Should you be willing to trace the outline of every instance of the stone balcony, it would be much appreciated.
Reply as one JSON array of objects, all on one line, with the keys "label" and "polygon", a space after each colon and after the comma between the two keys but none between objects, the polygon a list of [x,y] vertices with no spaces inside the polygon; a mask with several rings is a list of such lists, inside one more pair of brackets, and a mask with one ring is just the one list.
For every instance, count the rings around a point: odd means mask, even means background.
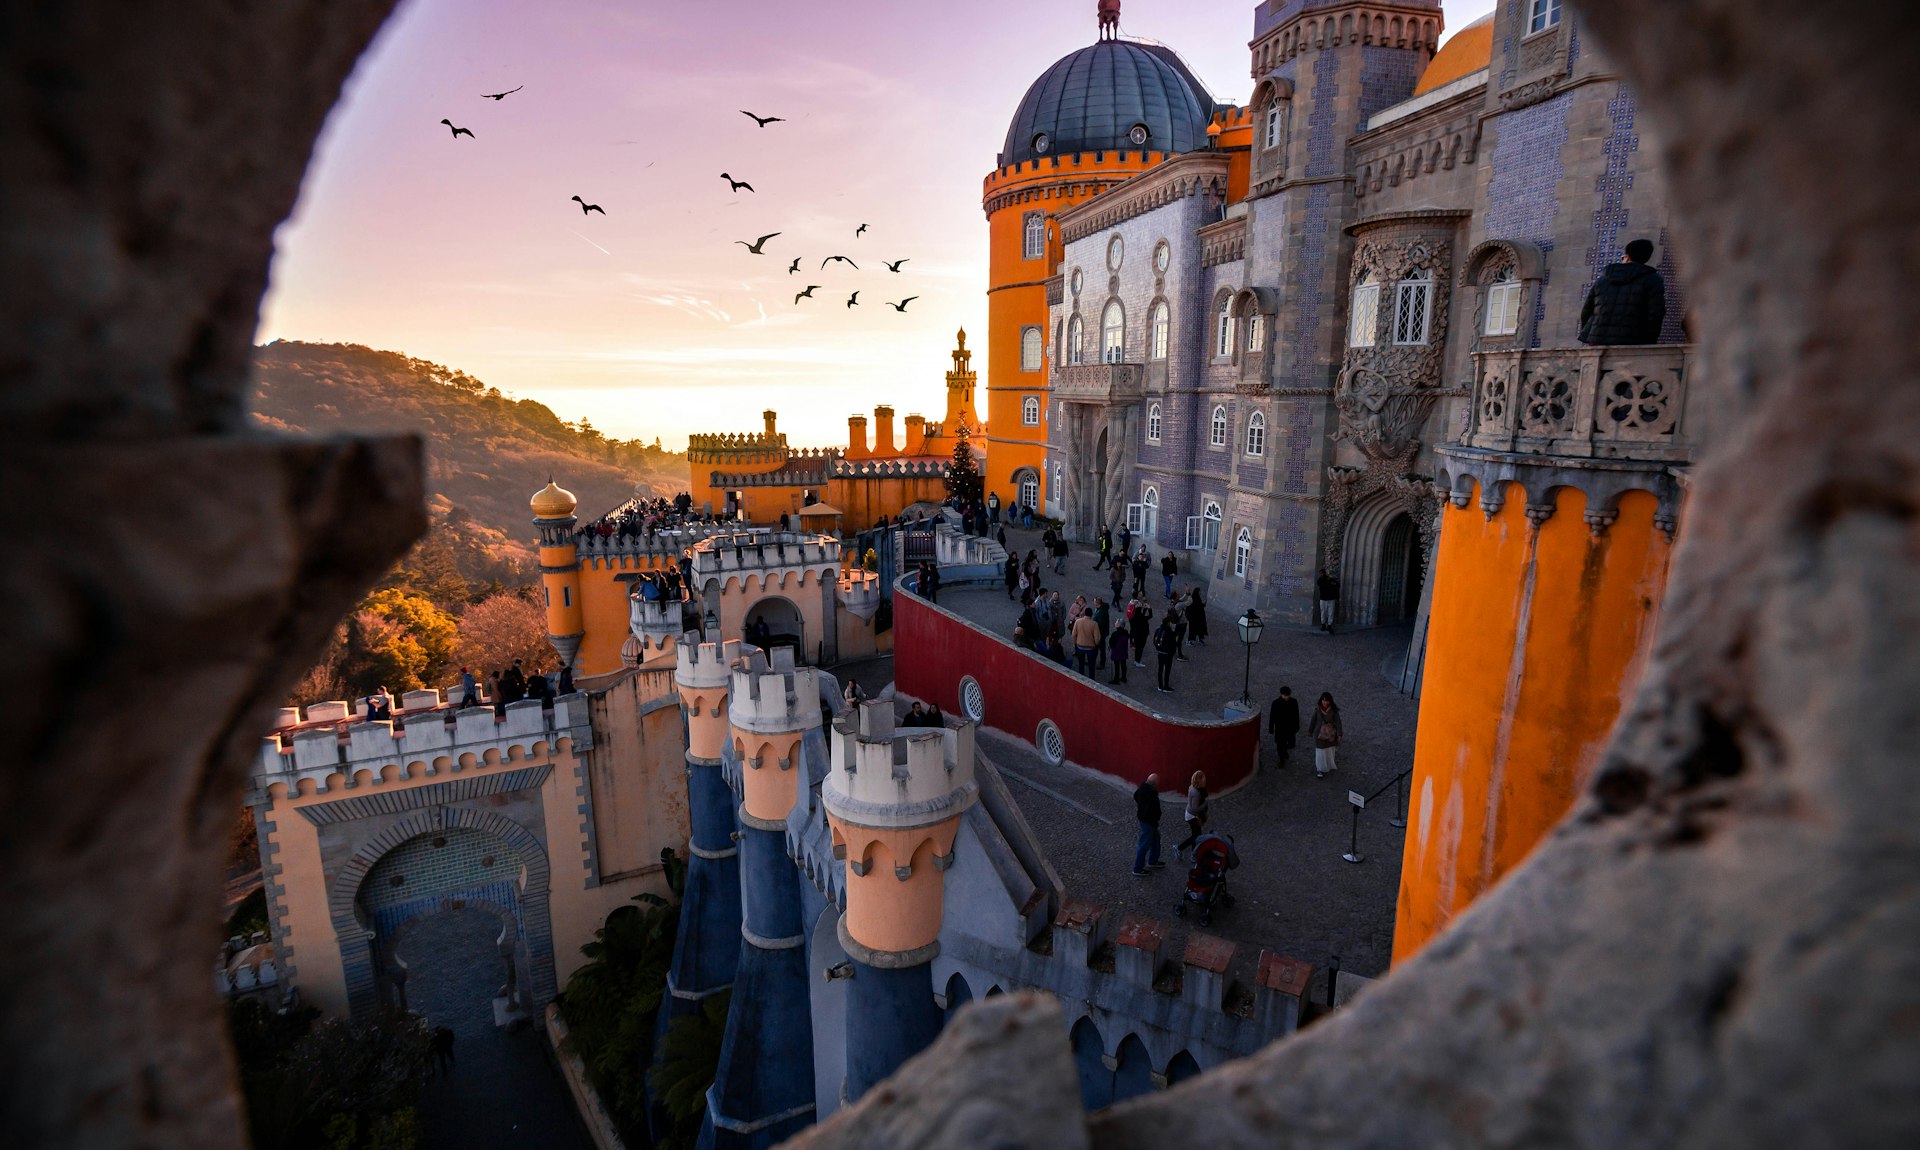
[{"label": "stone balcony", "polygon": [[1057,370],[1051,385],[1054,398],[1069,402],[1108,404],[1131,404],[1142,397],[1145,379],[1145,366],[1137,363],[1101,363],[1070,366]]},{"label": "stone balcony", "polygon": [[1591,346],[1496,350],[1474,354],[1476,370],[1469,427],[1462,441],[1465,446],[1504,453],[1681,463],[1690,462],[1695,450],[1687,382],[1690,345]]}]

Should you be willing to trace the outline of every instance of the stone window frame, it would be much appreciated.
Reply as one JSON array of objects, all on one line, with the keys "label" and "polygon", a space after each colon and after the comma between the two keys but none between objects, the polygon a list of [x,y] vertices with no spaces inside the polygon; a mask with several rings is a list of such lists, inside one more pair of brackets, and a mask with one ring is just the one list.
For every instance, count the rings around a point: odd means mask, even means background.
[{"label": "stone window frame", "polygon": [[[1019,369],[1023,374],[1044,371],[1044,334],[1041,325],[1023,325],[1021,332]],[[1029,339],[1034,354],[1029,358]]]},{"label": "stone window frame", "polygon": [[[1031,467],[1016,468],[1009,478],[1014,486],[1016,505],[1033,507],[1037,512],[1040,508],[1039,496],[1041,488],[1039,474]],[[1029,484],[1031,487],[1031,502],[1027,501]]]},{"label": "stone window frame", "polygon": [[1233,572],[1236,578],[1245,578],[1251,570],[1253,554],[1253,542],[1251,529],[1243,525],[1236,529],[1233,568]]},{"label": "stone window frame", "polygon": [[1529,0],[1526,35],[1531,36],[1547,32],[1558,27],[1563,17],[1563,0]]},{"label": "stone window frame", "polygon": [[1141,489],[1142,523],[1142,534],[1149,539],[1157,539],[1158,513],[1160,505],[1160,496],[1157,485],[1149,482],[1143,484]]},{"label": "stone window frame", "polygon": [[1150,303],[1148,317],[1147,360],[1152,361],[1164,361],[1169,358],[1171,342],[1171,307],[1164,296],[1158,296]]},{"label": "stone window frame", "polygon": [[1080,366],[1084,361],[1084,324],[1077,310],[1068,320],[1066,345],[1064,352],[1066,366]]},{"label": "stone window frame", "polygon": [[1243,440],[1244,454],[1249,458],[1265,458],[1266,422],[1263,411],[1255,410],[1250,412]]},{"label": "stone window frame", "polygon": [[1162,405],[1160,401],[1156,400],[1149,403],[1145,425],[1145,434],[1147,442],[1156,444],[1161,442],[1163,426],[1162,422],[1163,416]]},{"label": "stone window frame", "polygon": [[1226,403],[1216,405],[1211,414],[1209,424],[1209,448],[1215,450],[1224,450],[1228,444],[1228,436],[1230,423]]},{"label": "stone window frame", "polygon": [[1203,496],[1200,518],[1200,550],[1217,551],[1223,529],[1224,519],[1224,508],[1222,499],[1211,496]]},{"label": "stone window frame", "polygon": [[[1370,271],[1363,270],[1354,283],[1350,293],[1347,341],[1349,348],[1370,348],[1378,345],[1380,332],[1379,315],[1379,300],[1381,284],[1372,278]],[[1363,342],[1356,342],[1356,337],[1359,333],[1359,323],[1363,313],[1368,317],[1370,339]],[[1364,312],[1360,305],[1363,291],[1371,301],[1370,305]]]},{"label": "stone window frame", "polygon": [[1256,129],[1255,136],[1253,182],[1258,183],[1285,175],[1291,133],[1293,84],[1285,77],[1269,76],[1257,86],[1250,104]]},{"label": "stone window frame", "polygon": [[[1475,246],[1466,258],[1462,272],[1464,284],[1473,292],[1475,350],[1498,350],[1533,346],[1539,321],[1538,312],[1546,274],[1546,256],[1537,246],[1526,241],[1497,237],[1488,239]],[[1493,285],[1501,273],[1511,273],[1520,285],[1517,326],[1512,334],[1486,335],[1486,315]]]},{"label": "stone window frame", "polygon": [[[1035,210],[1023,213],[1023,260],[1029,261],[1043,259],[1046,255],[1046,215],[1044,211]],[[1038,243],[1034,243],[1037,235]]]},{"label": "stone window frame", "polygon": [[1102,310],[1100,330],[1100,362],[1104,364],[1123,363],[1126,349],[1126,311],[1124,303],[1116,296],[1108,299]]},{"label": "stone window frame", "polygon": [[[1242,383],[1264,385],[1272,358],[1278,355],[1278,344],[1274,336],[1278,329],[1278,318],[1281,307],[1280,293],[1275,289],[1266,287],[1247,287],[1234,294],[1229,304],[1235,325],[1235,345],[1233,359],[1239,364]],[[1259,347],[1253,343],[1256,326],[1261,337]]]},{"label": "stone window frame", "polygon": [[1027,395],[1022,400],[1022,426],[1036,427],[1041,425],[1041,401],[1037,395]]},{"label": "stone window frame", "polygon": [[[1407,347],[1428,346],[1431,342],[1436,292],[1436,277],[1430,267],[1409,268],[1394,284],[1391,330],[1391,342],[1396,346]],[[1413,322],[1409,317],[1409,300],[1418,300],[1416,331],[1410,326]]]},{"label": "stone window frame", "polygon": [[1212,359],[1217,363],[1230,362],[1235,358],[1237,326],[1233,312],[1233,294],[1227,290],[1222,290],[1217,296],[1213,313],[1215,317],[1214,344]]}]

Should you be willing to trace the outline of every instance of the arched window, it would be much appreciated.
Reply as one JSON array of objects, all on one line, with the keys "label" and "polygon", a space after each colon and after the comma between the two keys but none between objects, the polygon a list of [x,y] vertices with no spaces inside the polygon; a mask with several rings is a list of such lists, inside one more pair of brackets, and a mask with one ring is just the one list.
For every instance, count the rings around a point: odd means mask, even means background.
[{"label": "arched window", "polygon": [[1160,402],[1152,402],[1148,408],[1146,424],[1146,437],[1149,442],[1157,443],[1161,440],[1162,426],[1162,408]]},{"label": "arched window", "polygon": [[1022,423],[1026,426],[1039,426],[1040,422],[1041,405],[1040,400],[1037,396],[1026,396],[1022,402]]},{"label": "arched window", "polygon": [[1500,272],[1488,288],[1484,332],[1487,336],[1507,336],[1515,334],[1518,329],[1519,310],[1522,286],[1511,267]]},{"label": "arched window", "polygon": [[1348,345],[1353,348],[1371,347],[1375,344],[1379,295],[1379,285],[1370,281],[1370,277],[1363,276],[1352,292]]},{"label": "arched window", "polygon": [[1023,218],[1024,234],[1023,255],[1026,260],[1033,260],[1043,258],[1046,251],[1046,237],[1045,214],[1039,211],[1026,212]]},{"label": "arched window", "polygon": [[1076,314],[1068,322],[1068,365],[1080,365],[1083,361],[1083,325],[1080,317]]},{"label": "arched window", "polygon": [[1267,109],[1263,143],[1263,148],[1270,149],[1277,147],[1281,143],[1284,104],[1276,99]]},{"label": "arched window", "polygon": [[1190,521],[1188,548],[1211,551],[1217,550],[1220,540],[1222,517],[1222,510],[1220,504],[1209,499],[1204,505],[1202,515],[1195,520]]},{"label": "arched window", "polygon": [[1018,501],[1022,506],[1038,509],[1039,485],[1037,475],[1030,469],[1022,469],[1015,477],[1017,486]]},{"label": "arched window", "polygon": [[1243,577],[1247,574],[1250,564],[1253,545],[1251,531],[1246,527],[1240,527],[1236,534],[1234,553],[1234,574],[1238,577]]},{"label": "arched window", "polygon": [[1263,351],[1264,342],[1265,320],[1263,315],[1257,312],[1250,315],[1247,320],[1247,327],[1246,346],[1249,353],[1257,354]]},{"label": "arched window", "polygon": [[1226,446],[1227,440],[1228,419],[1225,405],[1214,408],[1211,418],[1210,429],[1210,445],[1217,448]]},{"label": "arched window", "polygon": [[1245,454],[1251,457],[1260,457],[1264,455],[1265,421],[1263,412],[1255,411],[1250,416],[1246,431]]},{"label": "arched window", "polygon": [[1394,342],[1399,345],[1425,345],[1428,341],[1433,285],[1432,273],[1428,270],[1422,269],[1411,274],[1397,285],[1394,324]]},{"label": "arched window", "polygon": [[1234,320],[1231,311],[1231,299],[1224,299],[1217,318],[1216,357],[1227,358],[1233,353]]},{"label": "arched window", "polygon": [[1043,340],[1041,330],[1038,326],[1030,326],[1023,329],[1021,339],[1020,370],[1024,372],[1036,372],[1041,370],[1043,365]]},{"label": "arched window", "polygon": [[1118,300],[1111,300],[1103,310],[1101,336],[1101,362],[1111,364],[1122,362],[1124,347],[1124,311]]},{"label": "arched window", "polygon": [[1150,343],[1149,358],[1155,360],[1166,360],[1168,353],[1170,326],[1170,315],[1168,305],[1164,301],[1154,304],[1150,314]]},{"label": "arched window", "polygon": [[1143,486],[1142,498],[1141,534],[1148,540],[1157,538],[1157,518],[1160,499],[1156,485]]}]

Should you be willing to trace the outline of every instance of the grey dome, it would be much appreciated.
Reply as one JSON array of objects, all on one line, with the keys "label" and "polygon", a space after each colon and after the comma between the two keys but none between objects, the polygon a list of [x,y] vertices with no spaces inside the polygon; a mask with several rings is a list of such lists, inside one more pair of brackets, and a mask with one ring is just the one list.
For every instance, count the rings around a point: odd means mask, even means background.
[{"label": "grey dome", "polygon": [[[1003,166],[1050,155],[1090,151],[1139,150],[1128,134],[1137,123],[1147,126],[1146,150],[1173,153],[1190,151],[1202,147],[1213,106],[1211,97],[1168,49],[1114,39],[1103,40],[1058,60],[1030,86],[1013,117],[999,162]],[[1044,153],[1035,147],[1036,138],[1044,133],[1049,141]]]}]

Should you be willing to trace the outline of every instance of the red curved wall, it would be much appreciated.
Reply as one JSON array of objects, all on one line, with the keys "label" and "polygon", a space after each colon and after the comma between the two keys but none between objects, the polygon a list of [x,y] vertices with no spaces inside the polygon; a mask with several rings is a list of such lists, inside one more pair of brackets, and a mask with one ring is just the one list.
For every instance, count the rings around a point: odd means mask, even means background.
[{"label": "red curved wall", "polygon": [[985,724],[1032,744],[1040,721],[1049,718],[1061,729],[1070,761],[1136,783],[1157,770],[1163,790],[1181,790],[1192,770],[1205,769],[1216,795],[1249,779],[1255,770],[1259,733],[1258,715],[1235,720],[1180,720],[1157,715],[1029,651],[1023,650],[902,589],[895,596],[895,680],[899,690],[962,716],[958,687],[962,676],[969,673],[980,683],[986,698]]}]

